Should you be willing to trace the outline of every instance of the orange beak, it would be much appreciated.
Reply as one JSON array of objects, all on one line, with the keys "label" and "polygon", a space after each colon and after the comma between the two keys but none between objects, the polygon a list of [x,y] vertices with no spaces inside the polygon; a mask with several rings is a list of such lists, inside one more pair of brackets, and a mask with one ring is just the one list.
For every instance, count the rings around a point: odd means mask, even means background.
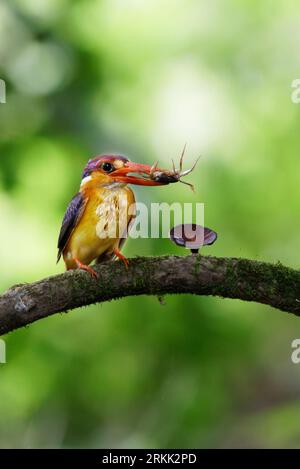
[{"label": "orange beak", "polygon": [[[151,173],[152,167],[148,165],[140,164],[131,162],[127,162],[123,167],[114,171],[111,176],[115,181],[120,182],[131,184],[149,186],[155,186],[164,185],[167,183],[161,182],[157,182],[151,179]],[[161,169],[156,168],[157,171],[165,171]],[[134,173],[141,175],[139,176],[135,176]]]}]

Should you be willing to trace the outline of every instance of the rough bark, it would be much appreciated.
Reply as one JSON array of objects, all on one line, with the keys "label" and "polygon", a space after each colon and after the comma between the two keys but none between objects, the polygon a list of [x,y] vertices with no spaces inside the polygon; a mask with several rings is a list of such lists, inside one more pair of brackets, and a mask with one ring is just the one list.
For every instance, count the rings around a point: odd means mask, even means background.
[{"label": "rough bark", "polygon": [[65,312],[82,306],[133,295],[158,295],[186,293],[200,295],[211,295],[263,303],[284,311],[300,316],[300,272],[279,264],[275,265],[246,259],[208,257],[191,255],[186,257],[170,256],[131,259],[128,271],[121,262],[107,262],[95,267],[99,274],[99,281],[94,279],[85,271],[71,271],[44,279],[34,283],[13,286],[0,297],[0,334],[6,333],[58,312]]}]

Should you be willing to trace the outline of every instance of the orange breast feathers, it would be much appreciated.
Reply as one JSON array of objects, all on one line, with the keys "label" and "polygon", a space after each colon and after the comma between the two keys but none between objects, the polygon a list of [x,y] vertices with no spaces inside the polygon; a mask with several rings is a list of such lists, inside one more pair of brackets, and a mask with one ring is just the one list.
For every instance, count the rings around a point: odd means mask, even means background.
[{"label": "orange breast feathers", "polygon": [[133,192],[128,186],[117,184],[113,184],[109,186],[96,187],[87,185],[82,190],[84,200],[86,201],[84,211],[79,222],[73,231],[67,243],[63,252],[64,261],[67,269],[72,269],[76,268],[76,258],[82,263],[88,266],[94,260],[99,261],[108,257],[113,257],[113,252],[116,247],[118,249],[126,236],[129,225],[135,215],[135,198]]}]

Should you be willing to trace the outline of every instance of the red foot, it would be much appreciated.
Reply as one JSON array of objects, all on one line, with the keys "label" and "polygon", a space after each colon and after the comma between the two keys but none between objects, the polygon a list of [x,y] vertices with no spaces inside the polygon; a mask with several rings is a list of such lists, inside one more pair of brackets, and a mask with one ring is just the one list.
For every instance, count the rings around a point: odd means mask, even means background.
[{"label": "red foot", "polygon": [[126,268],[127,269],[128,269],[129,263],[128,259],[120,252],[118,248],[114,248],[113,251],[116,256],[123,262]]},{"label": "red foot", "polygon": [[87,271],[94,279],[98,279],[99,278],[99,274],[91,267],[87,265],[86,265],[81,262],[76,258],[74,259],[79,269]]}]

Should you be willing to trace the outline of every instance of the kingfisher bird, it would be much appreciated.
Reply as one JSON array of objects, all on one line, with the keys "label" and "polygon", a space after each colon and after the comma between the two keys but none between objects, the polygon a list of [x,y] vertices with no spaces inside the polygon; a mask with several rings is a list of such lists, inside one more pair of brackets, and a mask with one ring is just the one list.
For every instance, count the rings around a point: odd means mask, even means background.
[{"label": "kingfisher bird", "polygon": [[[131,162],[127,157],[121,155],[105,154],[89,160],[84,169],[79,192],[74,196],[68,206],[63,219],[58,241],[58,252],[57,263],[63,255],[66,270],[75,269],[82,269],[90,273],[93,277],[98,278],[98,274],[90,265],[93,261],[99,263],[105,260],[119,258],[128,267],[128,260],[121,252],[121,248],[126,239],[126,233],[135,214],[135,196],[128,184],[151,186],[166,185],[166,181],[152,178],[153,167],[146,165]],[[108,225],[114,226],[115,230],[113,236],[107,236]],[[125,222],[120,224],[121,218]]]}]

